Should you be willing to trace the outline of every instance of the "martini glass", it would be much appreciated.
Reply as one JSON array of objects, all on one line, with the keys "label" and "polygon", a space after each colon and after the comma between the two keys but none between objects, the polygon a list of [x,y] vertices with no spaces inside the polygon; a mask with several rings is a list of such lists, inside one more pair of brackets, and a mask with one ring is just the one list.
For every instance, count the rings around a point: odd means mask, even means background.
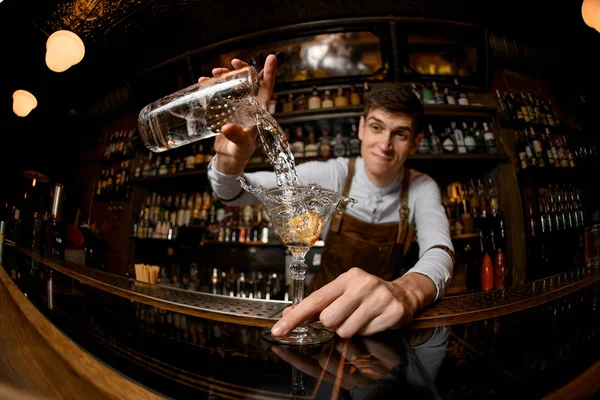
[{"label": "martini glass", "polygon": [[[292,290],[292,303],[295,307],[303,300],[305,275],[308,267],[305,261],[305,256],[319,237],[330,220],[333,214],[342,202],[354,205],[356,201],[345,197],[335,191],[323,188],[317,185],[299,186],[286,186],[267,189],[261,186],[257,187],[250,187],[242,176],[238,179],[245,190],[253,194],[260,200],[284,243],[292,255],[292,260],[289,266],[292,276],[293,283]],[[262,332],[262,337],[269,341],[284,345],[315,345],[329,340],[333,337],[334,333],[328,330],[316,327],[307,323],[303,323],[284,336],[273,336],[268,328]]]}]

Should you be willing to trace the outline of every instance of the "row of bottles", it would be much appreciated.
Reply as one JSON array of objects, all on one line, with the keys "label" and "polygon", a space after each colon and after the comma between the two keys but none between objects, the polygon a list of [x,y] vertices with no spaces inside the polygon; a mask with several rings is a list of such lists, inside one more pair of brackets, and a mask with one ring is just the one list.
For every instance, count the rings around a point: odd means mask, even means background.
[{"label": "row of bottles", "polygon": [[430,154],[434,155],[443,154],[498,154],[499,150],[494,133],[490,129],[490,124],[483,122],[480,128],[476,120],[471,123],[464,121],[458,125],[455,121],[451,121],[449,126],[436,128],[431,124],[428,125],[418,149],[418,154]]},{"label": "row of bottles", "polygon": [[124,200],[125,202],[130,198],[131,190],[129,160],[125,160],[120,163],[118,167],[113,167],[109,169],[103,169],[101,172],[97,182],[96,182],[94,195],[96,201],[105,201],[109,202],[109,209],[117,211],[122,209]]},{"label": "row of bottles", "polygon": [[311,125],[307,126],[309,130],[307,137],[305,133],[305,126],[301,125],[295,126],[293,138],[291,135],[291,131],[289,127],[284,128],[290,144],[290,148],[293,154],[295,159],[312,158],[318,157],[322,158],[352,156],[356,156],[360,155],[360,149],[361,145],[358,136],[358,124],[354,121],[349,127],[349,135],[344,135],[340,132],[336,133],[332,138],[327,128],[322,129],[318,138],[316,131]]},{"label": "row of bottles", "polygon": [[285,113],[308,110],[334,108],[353,106],[359,106],[364,103],[364,99],[369,89],[368,83],[364,82],[362,90],[358,90],[355,85],[350,85],[348,89],[340,86],[334,90],[330,89],[319,89],[313,85],[311,93],[303,93],[305,92],[283,94],[273,93],[268,106],[268,111],[272,114],[284,112]]},{"label": "row of bottles", "polygon": [[516,151],[520,161],[521,170],[531,167],[538,167],[542,168],[549,167],[562,167],[567,168],[576,166],[576,158],[574,150],[568,143],[565,135],[551,134],[547,128],[542,132],[536,131],[532,126],[522,131],[515,131],[514,135],[516,144]]},{"label": "row of bottles", "polygon": [[574,185],[568,184],[564,184],[560,186],[557,184],[552,184],[545,187],[539,187],[534,200],[532,189],[528,188],[524,189],[525,201],[525,216],[527,227],[526,231],[528,238],[535,238],[541,235],[545,235],[565,231],[582,229],[585,225],[585,215],[582,202],[580,189]]},{"label": "row of bottles", "polygon": [[116,161],[133,157],[135,153],[134,142],[135,129],[130,129],[128,130],[118,130],[110,134],[108,139],[104,148],[103,161]]},{"label": "row of bottles", "polygon": [[499,249],[504,247],[506,230],[504,216],[499,207],[499,199],[491,178],[487,178],[487,186],[479,178],[476,185],[472,178],[468,184],[457,182],[451,183],[446,187],[446,191],[442,192],[442,200],[449,220],[451,236],[457,236],[476,233],[480,236],[484,251],[494,253]]},{"label": "row of bottles", "polygon": [[557,109],[550,98],[546,101],[540,98],[534,98],[530,92],[521,91],[517,93],[513,93],[510,89],[501,95],[499,90],[496,90],[496,94],[503,113],[504,120],[514,121],[527,124],[533,124],[551,126],[560,126],[561,122]]},{"label": "row of bottles", "polygon": [[430,83],[411,83],[411,88],[413,92],[423,104],[454,105],[470,105],[469,97],[457,78],[453,80],[454,85],[446,87],[442,89],[435,81]]},{"label": "row of bottles", "polygon": [[161,272],[157,284],[188,290],[204,292],[232,297],[273,300],[287,300],[287,291],[284,274],[268,271],[239,271],[232,266],[227,269],[200,267],[196,261],[190,262],[186,271],[182,271],[180,264],[161,267]]},{"label": "row of bottles", "polygon": [[523,187],[525,232],[527,239],[527,251],[528,279],[535,279],[564,271],[576,265],[583,265],[585,257],[584,228],[587,222],[587,217],[583,201],[584,197],[581,188],[572,184],[547,184],[537,187]]},{"label": "row of bottles", "polygon": [[207,190],[203,192],[179,193],[162,195],[154,192],[147,197],[142,208],[134,219],[133,224],[132,236],[139,239],[150,239],[177,240],[181,228],[188,227],[201,229],[200,239],[204,242],[249,243],[276,243],[280,242],[272,224],[262,205],[249,205],[242,207],[226,206]]},{"label": "row of bottles", "polygon": [[172,175],[181,172],[206,168],[212,159],[214,154],[214,149],[210,146],[210,142],[206,141],[208,143],[194,143],[189,146],[184,146],[173,151],[159,155],[149,152],[146,158],[138,160],[133,172],[133,177],[136,179]]}]

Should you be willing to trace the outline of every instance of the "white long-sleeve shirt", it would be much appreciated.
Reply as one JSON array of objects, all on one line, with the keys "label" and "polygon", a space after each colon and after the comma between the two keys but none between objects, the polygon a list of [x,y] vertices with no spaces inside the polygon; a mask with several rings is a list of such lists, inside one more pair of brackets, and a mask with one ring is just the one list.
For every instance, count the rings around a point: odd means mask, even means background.
[{"label": "white long-sleeve shirt", "polygon": [[[409,219],[415,221],[419,248],[419,261],[406,273],[419,273],[430,278],[436,286],[436,299],[442,296],[452,277],[453,265],[450,255],[441,249],[437,248],[426,251],[435,245],[443,245],[453,250],[448,221],[442,202],[439,188],[436,182],[426,174],[411,170],[408,202],[410,211]],[[378,187],[369,180],[364,169],[364,160],[358,156],[349,196],[357,200],[356,205],[347,207],[346,212],[352,216],[366,222],[379,224],[399,222],[401,175],[391,184],[385,187]],[[334,190],[341,193],[348,173],[348,159],[341,157],[324,162],[320,161],[306,162],[297,166],[298,184],[303,185],[315,183],[325,188]],[[244,175],[248,183],[253,186],[261,185],[268,188],[276,186],[275,172],[265,171],[228,175],[217,171],[213,166],[216,156],[208,166],[208,178],[214,192],[219,198],[226,199],[233,198],[240,193],[241,188],[240,183],[236,180],[238,176]],[[245,191],[241,196],[227,205],[237,205],[258,204],[258,199],[253,195]],[[325,240],[329,226],[322,235]]]}]

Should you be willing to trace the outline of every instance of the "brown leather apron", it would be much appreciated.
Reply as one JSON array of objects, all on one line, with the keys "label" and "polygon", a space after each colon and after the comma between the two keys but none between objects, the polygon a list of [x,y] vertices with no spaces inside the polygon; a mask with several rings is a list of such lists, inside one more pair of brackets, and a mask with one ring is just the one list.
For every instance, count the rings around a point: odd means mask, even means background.
[{"label": "brown leather apron", "polygon": [[[371,274],[386,280],[393,280],[402,275],[409,268],[401,268],[401,262],[414,240],[415,234],[415,226],[414,222],[409,223],[408,191],[410,182],[410,170],[404,167],[400,193],[400,218],[399,223],[384,224],[375,224],[362,221],[344,212],[337,212],[333,215],[322,253],[322,259],[320,270],[314,277],[309,286],[309,291],[312,292],[332,281],[341,274],[354,267],[358,267]],[[355,171],[356,158],[351,158],[349,162],[348,173],[343,190],[343,195],[348,197]]]}]

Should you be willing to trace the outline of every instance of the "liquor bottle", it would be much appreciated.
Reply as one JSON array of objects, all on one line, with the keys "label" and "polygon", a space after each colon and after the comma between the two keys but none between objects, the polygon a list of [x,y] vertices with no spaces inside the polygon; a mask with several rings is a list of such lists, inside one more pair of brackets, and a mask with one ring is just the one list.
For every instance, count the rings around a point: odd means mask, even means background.
[{"label": "liquor bottle", "polygon": [[333,153],[335,157],[342,157],[346,155],[346,148],[343,142],[343,137],[341,133],[337,133],[336,136],[335,144],[333,148]]},{"label": "liquor bottle", "polygon": [[[542,147],[545,151],[545,156],[547,160],[547,166],[550,167],[555,167],[555,161],[550,142],[546,133],[542,133],[540,135],[540,140]],[[548,128],[546,128],[546,132],[548,131]]]},{"label": "liquor bottle", "polygon": [[304,93],[300,93],[296,98],[294,106],[294,110],[299,111],[303,111],[307,109],[308,108],[306,95]]},{"label": "liquor bottle", "polygon": [[321,103],[321,108],[332,108],[334,105],[334,103],[332,99],[331,100],[331,95],[330,90],[326,90],[325,93],[324,97]]},{"label": "liquor bottle", "polygon": [[483,134],[485,141],[488,154],[497,154],[498,150],[494,134],[490,131],[489,126],[487,122],[483,122],[483,129],[484,133]]},{"label": "liquor bottle", "polygon": [[530,113],[529,112],[527,105],[527,100],[522,90],[520,93],[520,105],[523,116],[523,120],[525,123],[529,123],[532,121],[532,117]]},{"label": "liquor bottle", "polygon": [[457,148],[457,153],[460,154],[466,154],[467,152],[464,136],[463,131],[457,127],[456,123],[453,120],[450,124],[452,134],[453,134],[454,138]]},{"label": "liquor bottle", "polygon": [[365,104],[367,104],[368,98],[368,93],[370,89],[370,88],[367,81],[365,81],[363,85],[363,99],[362,103]]},{"label": "liquor bottle", "polygon": [[493,266],[492,261],[488,253],[486,252],[483,258],[482,266],[481,271],[481,290],[486,291],[494,289],[494,270]]},{"label": "liquor bottle", "polygon": [[516,152],[518,156],[520,163],[521,169],[523,170],[527,168],[529,164],[528,161],[528,157],[525,145],[523,140],[518,131],[515,131],[514,133],[516,148]]},{"label": "liquor bottle", "polygon": [[486,147],[485,137],[483,133],[479,128],[476,121],[473,122],[473,127],[472,129],[476,144],[476,152],[479,153],[485,153],[487,152]]},{"label": "liquor bottle", "polygon": [[453,136],[450,132],[450,128],[446,128],[444,132],[441,137],[442,147],[444,154],[455,154],[456,152],[456,144],[455,140]]},{"label": "liquor bottle", "polygon": [[430,134],[431,133],[428,132],[424,133],[420,143],[417,150],[419,154],[430,154],[431,152],[431,141]]},{"label": "liquor bottle", "polygon": [[350,100],[350,104],[353,106],[357,106],[361,104],[361,98],[359,94],[357,93],[355,85],[352,84],[351,87]]},{"label": "liquor bottle", "polygon": [[562,124],[561,123],[557,110],[552,101],[552,99],[548,99],[548,105],[552,113],[552,115],[555,126],[559,126]]},{"label": "liquor bottle", "polygon": [[530,93],[526,93],[526,94],[522,92],[522,93],[527,110],[530,119],[529,123],[538,123],[536,117],[536,115],[534,109],[534,104],[531,96]]},{"label": "liquor bottle", "polygon": [[450,88],[446,87],[444,90],[445,98],[445,102],[449,105],[455,105],[457,104],[456,99],[454,94]]},{"label": "liquor bottle", "polygon": [[294,102],[293,95],[294,94],[290,93],[287,99],[283,105],[283,112],[289,113],[294,111]]},{"label": "liquor bottle", "polygon": [[414,82],[410,84],[411,88],[412,91],[419,100],[419,101],[423,103],[422,92],[422,90],[419,90]]},{"label": "liquor bottle", "polygon": [[473,134],[471,130],[468,126],[466,122],[463,121],[462,128],[464,135],[464,139],[467,152],[468,153],[475,153],[477,150],[477,143]]},{"label": "liquor bottle", "polygon": [[555,123],[554,118],[552,112],[547,104],[543,101],[542,100],[541,105],[542,113],[544,114],[548,125],[551,126],[555,126]]},{"label": "liquor bottle", "polygon": [[510,91],[507,93],[509,93],[508,97],[510,101],[514,106],[514,115],[515,115],[518,122],[525,122],[522,106],[522,104],[519,98],[515,94]]},{"label": "liquor bottle", "polygon": [[548,125],[548,121],[546,115],[546,113],[542,112],[542,107],[538,99],[537,101],[537,98],[534,102],[534,113],[535,113],[538,124]]},{"label": "liquor bottle", "polygon": [[318,93],[316,86],[313,86],[312,91],[312,95],[309,97],[308,102],[308,108],[311,109],[317,109],[321,108],[321,99]]},{"label": "liquor bottle", "polygon": [[430,153],[433,155],[437,155],[442,153],[443,152],[441,138],[433,128],[431,124],[429,124],[428,127],[429,136],[430,140]]},{"label": "liquor bottle", "polygon": [[434,100],[434,104],[444,104],[446,103],[445,96],[445,92],[440,89],[435,81],[433,82],[432,83],[432,89]]},{"label": "liquor bottle", "polygon": [[502,248],[499,248],[495,256],[494,264],[494,268],[495,276],[494,285],[495,289],[504,289],[506,286],[506,280],[507,272],[505,256]]},{"label": "liquor bottle", "polygon": [[348,106],[349,100],[348,102],[348,97],[345,95],[342,87],[338,87],[336,95],[334,99],[334,103],[335,107],[344,107]]},{"label": "liquor bottle", "polygon": [[205,160],[204,147],[202,143],[199,143],[197,149],[196,153],[194,155],[194,167],[195,169],[199,169],[203,167],[204,165]]},{"label": "liquor bottle", "polygon": [[531,127],[530,130],[531,137],[536,157],[538,162],[538,166],[542,168],[546,166],[546,162],[542,145],[533,127]]},{"label": "liquor bottle", "polygon": [[323,129],[319,147],[319,153],[320,157],[330,157],[332,154],[332,149],[330,144],[330,140],[328,132],[328,130],[324,129]]},{"label": "liquor bottle", "polygon": [[197,152],[195,143],[193,143],[191,147],[192,149],[191,153],[186,157],[185,162],[185,169],[187,170],[191,170],[195,169],[196,164],[195,161]]},{"label": "liquor bottle", "polygon": [[298,159],[300,158],[304,158],[305,154],[305,140],[303,135],[303,131],[302,127],[298,126],[295,131],[295,136],[291,144],[291,150],[293,154],[294,158]]},{"label": "liquor bottle", "polygon": [[428,83],[424,83],[422,86],[422,100],[423,104],[435,104],[434,96],[432,91],[427,84]]},{"label": "liquor bottle", "polygon": [[271,99],[269,101],[268,107],[268,111],[270,114],[274,114],[277,112],[278,96],[276,93],[272,93]]},{"label": "liquor bottle", "polygon": [[359,156],[361,153],[361,143],[358,137],[357,126],[356,128],[356,123],[353,123],[350,135],[350,138],[348,142],[348,155],[351,156]]},{"label": "liquor bottle", "polygon": [[313,158],[318,156],[318,146],[316,143],[315,133],[314,131],[310,131],[308,137],[308,143],[305,145],[304,154],[306,158]]},{"label": "liquor bottle", "polygon": [[454,81],[457,100],[459,105],[469,105],[470,103],[467,94],[462,88],[457,78],[455,78]]}]

